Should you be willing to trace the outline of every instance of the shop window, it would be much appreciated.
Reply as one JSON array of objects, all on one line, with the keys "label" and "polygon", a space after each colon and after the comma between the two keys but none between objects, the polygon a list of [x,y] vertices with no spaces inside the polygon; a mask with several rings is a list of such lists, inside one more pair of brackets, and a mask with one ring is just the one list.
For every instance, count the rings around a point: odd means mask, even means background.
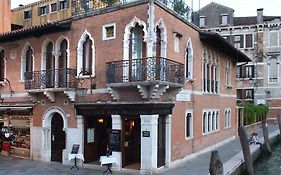
[{"label": "shop window", "polygon": [[24,11],[24,19],[30,19],[32,16],[32,11],[30,10],[26,11]]},{"label": "shop window", "polygon": [[116,25],[115,23],[113,24],[108,24],[103,26],[103,40],[105,40],[114,39],[116,36]]}]

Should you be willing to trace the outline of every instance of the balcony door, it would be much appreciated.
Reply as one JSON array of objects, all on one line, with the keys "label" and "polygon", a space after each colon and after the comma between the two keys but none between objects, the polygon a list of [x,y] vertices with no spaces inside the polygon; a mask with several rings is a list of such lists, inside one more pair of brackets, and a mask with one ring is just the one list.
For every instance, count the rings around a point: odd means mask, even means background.
[{"label": "balcony door", "polygon": [[50,88],[54,87],[55,83],[55,59],[53,53],[53,44],[54,43],[50,42],[47,44],[46,51],[46,64],[45,81],[46,79],[45,84],[46,88]]},{"label": "balcony door", "polygon": [[145,65],[145,60],[142,59],[145,58],[146,48],[146,44],[147,43],[143,42],[143,35],[144,37],[143,30],[143,26],[136,24],[136,26],[135,27],[131,29],[130,42],[130,48],[129,52],[130,56],[130,76],[129,80],[134,82],[137,81],[141,81],[145,79],[144,68],[146,64]]},{"label": "balcony door", "polygon": [[58,87],[67,87],[67,49],[68,45],[66,40],[65,39],[61,42],[60,47],[60,52],[59,61],[58,78]]}]

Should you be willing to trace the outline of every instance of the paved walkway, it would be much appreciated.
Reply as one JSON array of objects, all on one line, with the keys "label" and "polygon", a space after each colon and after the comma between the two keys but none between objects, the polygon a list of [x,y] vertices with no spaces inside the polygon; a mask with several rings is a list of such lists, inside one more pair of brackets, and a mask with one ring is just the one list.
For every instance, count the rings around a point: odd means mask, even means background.
[{"label": "paved walkway", "polygon": [[[75,169],[70,170],[71,166],[62,165],[61,163],[51,162],[45,163],[47,162],[34,161],[22,159],[11,157],[0,156],[0,175],[102,175],[104,170],[107,168],[103,167],[103,169],[96,169],[80,168],[79,170]],[[209,175],[208,170],[211,151],[209,151],[194,158],[190,159],[183,163],[178,165],[177,167],[173,167],[168,169],[164,168],[157,174],[162,175],[198,175]],[[232,159],[241,153],[241,148],[240,143],[238,137],[230,142],[224,145],[217,148],[220,156],[224,164],[224,170],[230,167],[225,167]],[[269,125],[269,133],[277,132],[279,130],[278,126]],[[132,175],[132,172],[113,172],[114,175]],[[262,136],[261,131],[259,131],[259,135]]]}]

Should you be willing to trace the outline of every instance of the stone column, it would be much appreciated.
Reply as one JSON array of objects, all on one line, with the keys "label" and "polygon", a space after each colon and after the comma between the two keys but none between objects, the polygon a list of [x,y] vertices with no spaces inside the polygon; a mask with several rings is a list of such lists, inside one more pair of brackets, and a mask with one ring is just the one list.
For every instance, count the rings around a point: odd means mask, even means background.
[{"label": "stone column", "polygon": [[141,163],[140,174],[145,174],[145,175],[149,174],[153,174],[153,173],[157,168],[157,147],[158,135],[157,131],[158,127],[158,121],[159,115],[140,115],[141,121]]},{"label": "stone column", "polygon": [[[119,115],[111,115],[112,119],[112,129],[116,129],[121,130],[122,126],[121,116]],[[118,162],[117,166],[113,167],[116,168],[117,170],[121,170],[122,164],[122,153],[120,152],[112,151],[112,155],[116,157],[117,157]]]},{"label": "stone column", "polygon": [[166,125],[166,143],[165,148],[166,146],[165,155],[165,167],[170,167],[171,159],[171,119],[172,115],[170,115],[172,114],[168,115],[167,114],[165,123]]}]

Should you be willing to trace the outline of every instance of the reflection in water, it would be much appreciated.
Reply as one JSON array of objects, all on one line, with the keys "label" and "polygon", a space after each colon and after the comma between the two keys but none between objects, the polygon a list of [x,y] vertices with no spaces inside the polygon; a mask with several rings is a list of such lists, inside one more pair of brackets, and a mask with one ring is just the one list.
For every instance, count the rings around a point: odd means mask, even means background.
[{"label": "reflection in water", "polygon": [[281,140],[279,140],[272,148],[272,155],[263,154],[254,164],[255,175],[281,175]]}]

